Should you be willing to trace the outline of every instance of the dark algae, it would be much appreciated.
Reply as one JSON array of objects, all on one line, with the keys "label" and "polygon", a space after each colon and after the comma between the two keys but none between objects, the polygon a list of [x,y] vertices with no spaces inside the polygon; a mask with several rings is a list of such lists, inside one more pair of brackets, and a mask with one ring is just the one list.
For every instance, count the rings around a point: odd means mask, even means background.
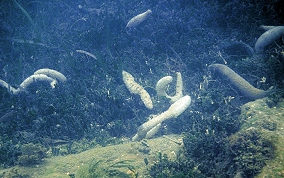
[{"label": "dark algae", "polygon": [[[280,177],[284,175],[283,143],[284,54],[283,30],[284,18],[284,2],[279,0],[215,0],[143,0],[76,0],[1,0],[0,6],[0,177],[6,178],[15,177],[138,177],[243,177]],[[134,78],[128,83],[123,80],[123,75],[127,72]],[[169,83],[156,85],[165,76],[173,80]],[[183,97],[189,98],[187,103],[173,105]]]}]

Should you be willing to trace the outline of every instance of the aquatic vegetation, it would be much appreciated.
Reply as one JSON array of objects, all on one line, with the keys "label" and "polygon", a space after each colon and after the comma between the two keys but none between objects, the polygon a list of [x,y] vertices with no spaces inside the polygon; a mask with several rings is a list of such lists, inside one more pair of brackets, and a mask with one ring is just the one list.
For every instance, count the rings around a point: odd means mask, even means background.
[{"label": "aquatic vegetation", "polygon": [[13,1],[16,5],[24,14],[28,19],[32,25],[34,29],[36,32],[37,36],[37,40],[40,41],[42,40],[39,28],[38,27],[31,17],[29,13],[16,1],[18,0],[13,0]]},{"label": "aquatic vegetation", "polygon": [[242,131],[232,135],[229,137],[218,135],[206,135],[200,136],[203,134],[195,135],[188,135],[184,140],[185,145],[187,153],[190,159],[192,158],[198,166],[198,170],[207,177],[211,177],[217,175],[224,177],[232,177],[238,173],[245,177],[254,177],[265,165],[267,160],[273,158],[275,148],[271,139],[272,138],[266,138],[262,133],[255,129],[249,129],[251,130]]},{"label": "aquatic vegetation", "polygon": [[[136,81],[147,89],[155,87],[157,81],[164,76],[173,76],[177,71],[183,74],[183,94],[191,96],[192,102],[187,114],[180,116],[174,120],[168,120],[162,123],[158,134],[183,133],[190,134],[194,141],[186,140],[188,147],[200,146],[200,151],[209,154],[191,159],[209,158],[220,161],[225,150],[215,143],[225,143],[226,138],[240,130],[240,121],[236,116],[241,113],[239,107],[247,101],[230,87],[230,83],[216,77],[207,69],[211,63],[227,63],[257,88],[267,89],[271,86],[282,89],[284,64],[282,59],[283,43],[279,40],[267,50],[262,58],[253,58],[247,45],[252,46],[263,32],[257,27],[261,24],[281,25],[283,23],[282,10],[282,1],[274,0],[268,2],[264,0],[256,1],[225,0],[211,1],[190,1],[186,0],[176,1],[127,0],[115,1],[110,0],[76,1],[65,0],[35,1],[6,0],[1,3],[0,24],[0,78],[15,87],[38,68],[52,68],[62,72],[68,79],[63,85],[59,85],[51,92],[49,88],[34,83],[30,86],[28,95],[10,96],[6,89],[0,88],[0,153],[0,162],[4,167],[17,164],[20,148],[29,143],[40,143],[45,144],[44,139],[49,138],[53,140],[67,140],[74,144],[61,150],[66,154],[81,152],[96,145],[120,144],[124,138],[129,139],[136,133],[138,127],[145,122],[149,112],[135,95],[131,97],[122,81],[122,69],[134,74]],[[153,14],[144,24],[130,30],[126,28],[128,19],[150,8]],[[170,107],[153,93],[148,91],[155,104],[160,106],[154,109],[158,114]],[[115,164],[113,168],[124,167],[129,176],[136,176],[135,169],[128,163]],[[185,169],[187,163],[168,163],[165,159],[163,169],[169,164],[177,170]],[[93,166],[86,166],[86,171],[99,169],[103,162],[93,161]],[[229,47],[231,51],[242,49],[247,57],[225,51],[224,45]],[[261,122],[263,126],[271,131],[278,128],[272,122]],[[195,173],[207,169],[203,164],[199,165],[192,160]],[[223,169],[214,164],[208,174],[213,176]],[[23,156],[20,160],[26,165],[29,156]],[[37,162],[37,156],[32,156],[29,162]],[[26,132],[33,137],[18,136]],[[59,154],[58,148],[54,148],[55,155]],[[175,91],[170,85],[168,91]],[[203,145],[202,140],[209,145]],[[113,174],[118,174],[114,169]]]},{"label": "aquatic vegetation", "polygon": [[18,151],[18,150],[12,142],[13,141],[9,138],[2,136],[0,138],[0,146],[1,144],[0,151],[0,161],[2,164],[5,163],[11,165],[17,164],[16,163],[16,158]]},{"label": "aquatic vegetation", "polygon": [[17,168],[13,168],[8,172],[4,172],[4,173],[0,175],[1,177],[6,178],[6,177],[8,178],[12,177],[12,178],[16,177],[14,178],[29,178],[31,177],[27,174],[24,174],[20,172]]},{"label": "aquatic vegetation", "polygon": [[20,155],[16,158],[18,158],[18,164],[22,165],[23,166],[30,166],[42,163],[44,158],[45,158],[47,149],[42,146],[39,144],[27,143],[29,144],[25,144],[21,145],[19,152]]},{"label": "aquatic vegetation", "polygon": [[[231,177],[239,174],[245,177],[255,177],[267,163],[267,161],[275,157],[277,140],[277,135],[273,134],[277,128],[277,124],[275,120],[269,119],[268,120],[266,114],[253,115],[254,112],[248,110],[247,107],[243,107],[241,116],[242,124],[246,118],[250,121],[245,121],[245,125],[239,132],[231,132],[230,128],[234,129],[234,122],[235,118],[231,116],[224,122],[222,117],[217,122],[216,120],[209,125],[213,127],[202,132],[193,132],[186,135],[185,134],[184,143],[188,159],[193,160],[196,165],[198,165],[198,170],[207,177],[214,177],[215,174],[224,177]],[[262,100],[258,100],[252,107],[265,113],[266,106]],[[249,120],[252,116],[253,119]],[[269,129],[269,132],[265,131]],[[222,115],[221,112],[218,113]]]},{"label": "aquatic vegetation", "polygon": [[88,178],[99,177],[110,177],[125,178],[129,177],[130,178],[136,178],[138,177],[138,173],[135,169],[130,163],[134,161],[132,160],[124,160],[115,162],[110,165],[108,165],[112,162],[108,163],[101,160],[99,160],[93,159],[89,164],[90,165],[85,165],[80,168],[77,172],[75,176]]},{"label": "aquatic vegetation", "polygon": [[211,133],[209,134],[199,133],[195,133],[195,135],[189,134],[184,138],[184,143],[188,159],[192,159],[196,168],[200,173],[206,177],[213,177],[216,175],[223,177],[229,177],[234,175],[234,169],[232,173],[230,169],[232,159],[227,151],[226,144],[227,146],[226,135],[222,134],[215,135]]},{"label": "aquatic vegetation", "polygon": [[273,143],[273,137],[267,137],[263,132],[262,134],[260,130],[253,128],[240,132],[233,135],[229,137],[229,143],[228,147],[233,155],[233,160],[236,165],[238,171],[240,171],[244,177],[253,177],[266,165],[266,161],[274,157],[275,147]]},{"label": "aquatic vegetation", "polygon": [[178,162],[170,161],[167,156],[166,154],[161,154],[163,153],[159,152],[157,164],[156,162],[150,169],[150,173],[151,177],[155,178],[172,177],[177,177],[175,178],[182,177],[189,177],[200,178],[204,178],[205,176],[201,174],[198,170],[194,168],[194,163],[190,161],[182,161]]}]

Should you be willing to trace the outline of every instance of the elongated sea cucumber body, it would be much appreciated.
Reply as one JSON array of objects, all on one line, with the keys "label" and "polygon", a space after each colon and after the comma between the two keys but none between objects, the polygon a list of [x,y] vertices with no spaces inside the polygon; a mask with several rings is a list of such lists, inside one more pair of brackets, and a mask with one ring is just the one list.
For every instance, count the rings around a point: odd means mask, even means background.
[{"label": "elongated sea cucumber body", "polygon": [[0,86],[5,87],[8,91],[9,92],[13,94],[19,91],[13,87],[6,82],[0,79]]},{"label": "elongated sea cucumber body", "polygon": [[16,95],[27,90],[25,89],[31,84],[38,81],[45,81],[49,82],[52,88],[55,88],[57,83],[57,80],[64,82],[66,81],[66,77],[58,71],[46,68],[45,68],[37,70],[33,75],[32,75],[27,78],[21,83],[19,88],[17,88],[17,89],[13,87],[6,82],[0,79],[0,86],[7,88],[8,92],[9,92]]},{"label": "elongated sea cucumber body", "polygon": [[123,80],[126,86],[131,93],[140,95],[140,97],[144,104],[148,109],[153,109],[153,106],[151,98],[147,91],[140,85],[134,81],[134,77],[129,73],[125,71],[122,71]]},{"label": "elongated sea cucumber body", "polygon": [[191,97],[187,95],[178,100],[169,107],[169,109],[164,112],[141,125],[138,129],[137,134],[131,139],[134,141],[138,141],[146,137],[147,135],[147,133],[150,134],[152,133],[148,133],[149,131],[159,124],[168,119],[175,118],[176,118],[181,114],[187,109],[191,102]]},{"label": "elongated sea cucumber body", "polygon": [[268,30],[260,36],[255,44],[255,52],[258,54],[262,53],[264,51],[265,47],[272,43],[274,41],[278,39],[282,36],[284,35],[284,26],[278,26],[273,28],[269,30]]},{"label": "elongated sea cucumber body", "polygon": [[50,77],[44,74],[35,74],[33,75],[32,75],[25,79],[20,85],[21,88],[20,89],[22,88],[25,89],[31,84],[38,81],[45,81],[49,82],[52,88],[56,88],[55,87],[57,83],[56,79]]},{"label": "elongated sea cucumber body", "polygon": [[28,86],[33,83],[39,81],[45,81],[49,82],[52,88],[54,88],[57,82],[54,78],[48,77],[47,75],[43,74],[36,74],[32,75],[27,78],[21,83],[19,88],[17,89],[14,88],[4,81],[2,80],[0,80],[0,86],[7,88],[8,92],[9,92],[16,95],[20,93],[21,92],[25,91]]},{"label": "elongated sea cucumber body", "polygon": [[176,90],[176,94],[173,96],[168,95],[166,92],[166,88],[168,84],[172,82],[172,80],[173,80],[171,76],[166,76],[162,78],[157,82],[156,87],[157,95],[160,96],[164,96],[169,99],[170,99],[170,103],[173,103],[179,99],[183,96],[183,82],[182,77],[180,72],[177,72]]},{"label": "elongated sea cucumber body", "polygon": [[149,8],[147,11],[136,16],[131,19],[130,20],[127,24],[126,27],[129,28],[138,26],[139,24],[149,17],[152,12]]},{"label": "elongated sea cucumber body", "polygon": [[272,30],[270,29],[277,27],[275,26],[271,26],[261,25],[260,28],[266,31],[268,30]]},{"label": "elongated sea cucumber body", "polygon": [[65,76],[61,73],[55,70],[46,68],[42,68],[44,69],[40,69],[34,72],[34,74],[44,74],[55,79],[59,80],[61,82],[65,82],[67,80]]},{"label": "elongated sea cucumber body", "polygon": [[157,82],[156,87],[156,91],[158,96],[165,96],[166,98],[170,98],[170,97],[166,92],[166,91],[167,84],[168,86],[170,82],[171,83],[173,79],[171,76],[166,76],[162,78]]},{"label": "elongated sea cucumber body", "polygon": [[218,72],[227,77],[232,84],[242,93],[249,98],[253,100],[262,98],[266,96],[271,93],[271,90],[266,91],[259,89],[255,88],[239,75],[227,66],[222,64],[213,64],[208,67]]},{"label": "elongated sea cucumber body", "polygon": [[[227,54],[232,55],[239,55],[251,57],[255,55],[255,52],[253,48],[247,44],[243,42],[233,42],[228,45],[223,47],[224,50]],[[242,54],[237,54],[240,53]]]}]

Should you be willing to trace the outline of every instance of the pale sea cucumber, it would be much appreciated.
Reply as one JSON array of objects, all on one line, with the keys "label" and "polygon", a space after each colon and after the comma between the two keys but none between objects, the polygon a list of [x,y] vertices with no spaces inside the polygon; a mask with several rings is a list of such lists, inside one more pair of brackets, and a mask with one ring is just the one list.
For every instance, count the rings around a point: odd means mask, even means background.
[{"label": "pale sea cucumber", "polygon": [[209,68],[227,77],[230,82],[231,83],[243,94],[248,97],[248,98],[253,100],[262,98],[266,96],[272,92],[272,90],[268,90],[266,91],[259,89],[256,88],[249,83],[243,78],[227,66],[222,64],[213,64],[209,66]]}]

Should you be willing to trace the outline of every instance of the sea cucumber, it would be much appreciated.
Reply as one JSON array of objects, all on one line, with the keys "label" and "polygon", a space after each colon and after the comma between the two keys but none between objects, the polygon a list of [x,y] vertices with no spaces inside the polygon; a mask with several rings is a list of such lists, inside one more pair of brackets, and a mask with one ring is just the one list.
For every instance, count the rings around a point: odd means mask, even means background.
[{"label": "sea cucumber", "polygon": [[37,74],[43,74],[48,76],[49,77],[59,80],[61,82],[65,82],[67,80],[65,76],[61,73],[55,70],[46,68],[42,68],[44,69],[40,69],[34,72],[35,76]]},{"label": "sea cucumber", "polygon": [[19,88],[17,88],[17,89],[13,87],[6,82],[0,79],[0,86],[7,88],[8,92],[9,92],[15,95],[19,94],[21,92],[26,91],[26,88],[31,84],[38,81],[45,81],[49,82],[52,88],[56,88],[55,87],[57,83],[57,80],[64,82],[66,81],[66,77],[58,71],[46,68],[45,68],[37,70],[33,75],[32,75],[27,78],[21,83]]},{"label": "sea cucumber", "polygon": [[263,91],[265,90],[258,89],[254,87],[243,78],[227,66],[222,64],[213,64],[209,66],[209,68],[220,73],[228,78],[231,83],[243,94],[248,97],[248,98],[253,100],[262,98],[266,96],[271,93],[271,90]]},{"label": "sea cucumber", "polygon": [[173,96],[168,95],[166,92],[166,88],[168,84],[172,82],[172,77],[170,76],[166,76],[162,78],[157,82],[156,87],[157,95],[160,96],[164,96],[169,99],[170,99],[170,103],[173,103],[179,99],[183,96],[183,84],[182,77],[180,72],[177,72],[176,89],[176,94]]},{"label": "sea cucumber", "polygon": [[44,74],[34,74],[30,76],[23,81],[20,85],[20,90],[18,91],[25,89],[31,84],[38,81],[45,81],[49,82],[52,88],[56,88],[55,87],[57,83],[56,79],[55,79]]},{"label": "sea cucumber", "polygon": [[147,134],[147,132],[148,132],[160,123],[161,123],[166,120],[173,118],[176,118],[186,110],[189,106],[191,102],[191,97],[187,95],[178,100],[169,107],[169,109],[146,122],[139,127],[137,133],[132,139],[134,141],[139,141],[144,138]]},{"label": "sea cucumber", "polygon": [[262,53],[264,51],[265,47],[272,43],[274,41],[278,39],[282,36],[284,35],[284,26],[277,26],[267,31],[260,36],[255,44],[255,52],[258,54]]},{"label": "sea cucumber", "polygon": [[234,42],[224,47],[223,48],[226,53],[230,55],[240,55],[249,57],[253,57],[255,54],[254,49],[247,44],[243,42]]},{"label": "sea cucumber", "polygon": [[153,104],[150,95],[148,93],[142,86],[135,82],[134,77],[129,73],[123,70],[122,73],[123,80],[126,86],[130,92],[131,93],[140,95],[140,97],[144,104],[148,109],[153,109]]},{"label": "sea cucumber", "polygon": [[139,24],[149,17],[152,12],[149,8],[147,11],[136,16],[131,19],[130,20],[127,24],[126,27],[129,28],[138,26]]}]

